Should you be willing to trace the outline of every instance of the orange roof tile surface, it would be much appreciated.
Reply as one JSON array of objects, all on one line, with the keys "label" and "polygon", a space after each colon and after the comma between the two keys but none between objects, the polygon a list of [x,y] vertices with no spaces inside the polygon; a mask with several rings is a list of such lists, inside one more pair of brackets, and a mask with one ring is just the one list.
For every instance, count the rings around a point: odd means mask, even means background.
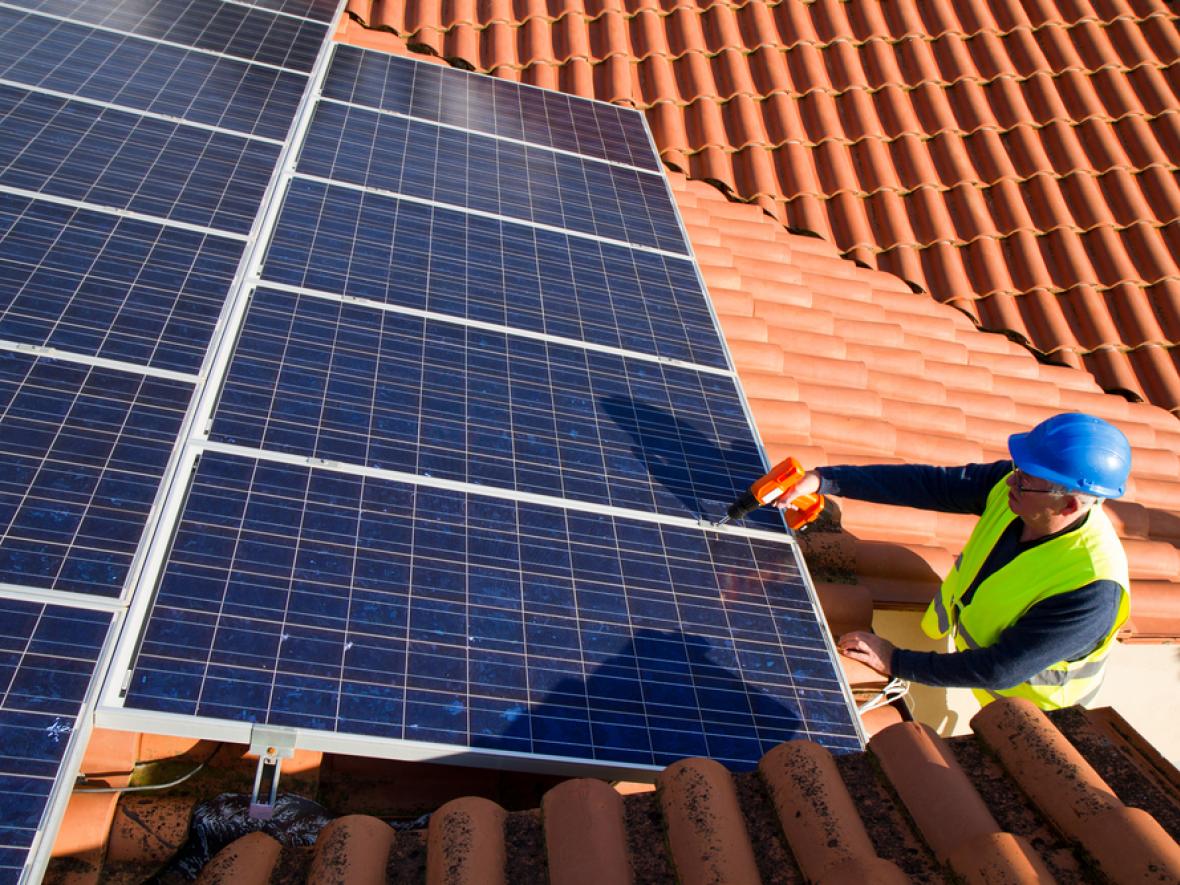
[{"label": "orange roof tile surface", "polygon": [[[655,791],[621,793],[601,780],[571,779],[546,787],[539,806],[510,811],[490,796],[461,794],[435,808],[425,829],[395,829],[369,813],[343,813],[321,829],[311,848],[282,843],[258,831],[232,841],[206,862],[198,882],[261,885],[268,882],[477,883],[484,885],[598,885],[602,883],[798,883],[898,885],[907,882],[1173,882],[1180,879],[1180,773],[1157,758],[1115,713],[1073,708],[1047,716],[1024,700],[1006,700],[988,706],[972,720],[974,734],[945,740],[918,722],[900,722],[876,734],[866,751],[835,757],[817,744],[801,740],[778,745],[763,757],[756,772],[735,775],[708,758],[683,759],[656,775]],[[182,842],[181,816],[152,811],[159,798],[126,798],[105,868],[89,870],[107,881],[127,881],[132,868],[146,875],[168,858],[155,845]],[[63,865],[51,868],[47,882],[66,881],[58,875],[80,870]],[[153,881],[181,881],[172,872]]]},{"label": "orange roof tile surface", "polygon": [[[982,332],[964,313],[916,292],[895,274],[854,263],[828,240],[790,232],[759,206],[732,201],[716,187],[670,172],[673,192],[770,460],[793,454],[806,464],[919,462],[949,465],[1007,457],[1006,438],[1059,411],[1084,410],[1118,424],[1132,442],[1134,466],[1128,496],[1107,506],[1128,550],[1132,577],[1132,619],[1125,637],[1147,641],[1180,638],[1180,424],[1163,409],[1104,393],[1090,373],[1046,363],[1003,335]],[[812,530],[801,538],[813,574],[819,582],[858,583],[869,590],[877,607],[922,607],[928,602],[971,531],[973,517],[892,508],[858,501],[840,501],[841,531]],[[613,22],[620,26],[651,18],[650,11],[628,18],[589,8],[554,18],[539,4],[448,4],[447,41],[475,33],[467,24],[477,5],[489,22],[507,22],[506,13],[528,7],[527,20],[552,28]],[[344,25],[341,40],[412,55],[400,38],[352,23]],[[408,32],[421,39],[440,12],[430,4],[414,4]],[[670,5],[659,19],[706,15],[682,3]],[[506,25],[488,24],[479,34],[520,35]],[[403,5],[389,2],[381,8],[386,19]],[[543,84],[569,86],[561,79]]]},{"label": "orange roof tile surface", "polygon": [[1161,0],[1015,0],[878,3],[646,0],[349,0],[348,11],[367,26],[393,32],[388,39],[477,71],[644,109],[665,163],[756,204],[791,229],[814,232],[866,267],[884,270],[973,316],[984,328],[1009,330],[1058,362],[1089,370],[1106,390],[1127,391],[1180,414],[1180,100],[1180,39],[1176,13]]},{"label": "orange roof tile surface", "polygon": [[[915,293],[890,274],[857,266],[823,240],[789,233],[754,207],[729,201],[713,187],[670,174],[673,191],[757,425],[772,462],[791,453],[806,464],[919,462],[949,465],[1005,458],[1008,437],[1059,411],[1084,410],[1118,424],[1132,442],[1134,467],[1127,497],[1105,504],[1127,548],[1132,573],[1132,635],[1142,640],[1180,637],[1180,424],[1160,408],[1103,393],[1086,372],[1043,363],[1004,336],[979,331],[962,313]],[[839,501],[841,531],[812,530],[799,536],[813,574],[820,581],[856,581],[868,589],[878,606],[916,607],[926,605],[970,534],[975,517],[895,508],[852,500]]]}]

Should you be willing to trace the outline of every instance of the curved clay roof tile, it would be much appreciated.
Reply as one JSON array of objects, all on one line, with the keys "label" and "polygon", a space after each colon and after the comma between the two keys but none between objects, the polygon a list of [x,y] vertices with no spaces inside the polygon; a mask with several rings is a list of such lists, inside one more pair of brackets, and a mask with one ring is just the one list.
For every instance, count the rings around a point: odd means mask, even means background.
[{"label": "curved clay roof tile", "polygon": [[627,837],[622,796],[604,781],[590,779],[574,779],[562,783],[546,792],[542,800],[541,810],[543,815],[549,878],[551,885],[596,885],[600,883],[620,883],[624,885],[632,881],[633,875],[628,857]]},{"label": "curved clay roof tile", "polygon": [[588,29],[585,22],[580,16],[573,14],[566,14],[555,19],[552,24],[554,49],[557,59],[563,62],[573,58],[589,59],[591,52]]},{"label": "curved clay roof tile", "polygon": [[725,3],[713,3],[701,11],[699,18],[706,45],[711,52],[717,52],[742,46],[744,41],[734,10],[731,6]]},{"label": "curved clay roof tile", "polygon": [[769,7],[761,3],[746,3],[736,9],[737,22],[742,36],[742,45],[752,49],[763,47],[775,49],[779,46],[779,34]]},{"label": "curved clay roof tile", "polygon": [[594,56],[598,59],[604,59],[615,54],[619,54],[630,57],[631,49],[626,19],[620,9],[609,8],[587,22],[591,49]]},{"label": "curved clay roof tile", "polygon": [[1005,179],[1012,179],[1016,177],[1016,172],[1007,153],[998,130],[994,123],[990,126],[974,131],[964,136],[964,147],[968,153],[975,171],[975,178],[986,185],[1000,182]]},{"label": "curved clay roof tile", "polygon": [[772,8],[772,12],[779,35],[779,40],[785,47],[790,47],[799,42],[818,43],[820,39],[816,32],[807,5],[799,3],[779,3]]},{"label": "curved clay roof tile", "polygon": [[556,55],[553,42],[553,29],[547,20],[534,16],[525,20],[519,28],[517,36],[518,49],[517,55],[522,65],[527,66],[538,64],[551,65]]},{"label": "curved clay roof tile", "polygon": [[669,47],[673,54],[678,56],[688,52],[704,53],[709,51],[698,11],[688,6],[676,6],[663,20],[668,37]]},{"label": "curved clay roof tile", "polygon": [[865,861],[876,859],[877,855],[858,814],[856,806],[841,778],[832,755],[818,745],[803,741],[794,741],[780,745],[765,755],[759,763],[759,770],[765,781],[788,842],[803,874],[810,881],[819,882],[836,865],[857,860]]},{"label": "curved clay roof tile", "polygon": [[865,194],[866,207],[872,216],[873,209],[867,203],[878,191],[885,190],[895,192],[901,190],[901,184],[892,165],[891,158],[887,147],[880,137],[865,137],[849,145],[848,150],[852,159],[860,190]]},{"label": "curved clay roof tile", "polygon": [[685,53],[673,59],[672,67],[677,79],[679,93],[685,102],[691,104],[703,98],[714,104],[720,99],[709,57],[701,52],[692,51]]},{"label": "curved clay roof tile", "polygon": [[200,885],[267,885],[280,856],[282,847],[278,841],[263,832],[253,832],[234,841],[220,850],[204,867],[196,881]]},{"label": "curved clay roof tile", "polygon": [[1135,23],[1125,20],[1112,21],[1106,28],[1106,32],[1115,46],[1129,66],[1140,56],[1134,55],[1132,47],[1137,43],[1139,35],[1147,46],[1146,57],[1156,57],[1162,65],[1170,65],[1180,59],[1180,35],[1171,16],[1159,14]]},{"label": "curved clay roof tile", "polygon": [[861,55],[849,40],[840,40],[827,45],[822,52],[822,58],[827,68],[829,80],[833,88],[840,92],[848,90],[862,91],[867,88],[867,78],[861,62]]},{"label": "curved clay roof tile", "polygon": [[763,44],[753,50],[746,59],[756,89],[768,101],[785,92],[791,91],[791,81],[783,53],[776,47]]},{"label": "curved clay roof tile", "polygon": [[1162,221],[1180,217],[1180,197],[1180,190],[1176,184],[1175,178],[1158,167],[1152,167],[1137,176],[1123,168],[1107,170],[1094,178],[1094,184],[1099,190],[1101,202],[1109,212],[1115,224],[1125,226],[1137,220],[1154,216]]},{"label": "curved clay roof tile", "polygon": [[711,58],[718,87],[718,94],[724,99],[730,99],[735,96],[742,95],[753,98],[756,94],[756,90],[746,57],[742,52],[735,48],[723,49]]},{"label": "curved clay roof tile", "polygon": [[712,885],[719,882],[756,883],[760,878],[731,775],[719,763],[706,759],[690,759],[675,763],[658,774],[656,780],[658,797],[665,816],[668,841],[680,882],[690,885]]},{"label": "curved clay roof tile", "polygon": [[[359,885],[382,885],[386,881],[385,872],[394,838],[394,830],[383,821],[366,815],[347,815],[331,821],[320,832],[316,840],[313,858],[307,877],[311,883],[347,882]],[[449,879],[436,881],[458,882],[463,880]]]},{"label": "curved clay roof tile", "polygon": [[634,57],[641,62],[653,55],[668,56],[671,52],[663,19],[655,10],[643,10],[632,17],[629,21],[630,40]]},{"label": "curved clay roof tile", "polygon": [[1133,92],[1133,96],[1126,99],[1128,104],[1136,100],[1144,113],[1152,116],[1161,114],[1176,113],[1177,95],[1168,77],[1173,77],[1173,83],[1180,79],[1180,62],[1176,62],[1168,70],[1164,71],[1150,64],[1143,64],[1128,71],[1123,75],[1125,82],[1112,71],[1108,71],[1109,81],[1120,84],[1118,88],[1126,92]]},{"label": "curved clay roof tile", "polygon": [[817,0],[806,7],[818,40],[823,43],[829,43],[834,40],[848,36],[851,30],[847,12],[847,5],[839,0]]},{"label": "curved clay roof tile", "polygon": [[[1065,833],[1083,842],[1105,872],[1119,882],[1159,880],[1159,874],[1180,880],[1180,845],[1164,834],[1154,819],[1143,820],[1137,815],[1128,815],[1126,807],[1068,740],[1051,725],[1045,714],[1026,701],[1011,699],[987,706],[970,721],[976,735],[988,745],[1038,807]],[[1105,837],[1101,835],[1102,827],[1110,827]]]},{"label": "curved clay roof tile", "polygon": [[504,829],[506,814],[503,808],[489,800],[477,797],[465,797],[448,802],[432,814],[429,822],[427,844],[427,885],[504,885],[506,856]]},{"label": "curved clay roof tile", "polygon": [[1168,341],[1180,340],[1180,278],[1174,277],[1154,284],[1145,289],[1146,298]]}]

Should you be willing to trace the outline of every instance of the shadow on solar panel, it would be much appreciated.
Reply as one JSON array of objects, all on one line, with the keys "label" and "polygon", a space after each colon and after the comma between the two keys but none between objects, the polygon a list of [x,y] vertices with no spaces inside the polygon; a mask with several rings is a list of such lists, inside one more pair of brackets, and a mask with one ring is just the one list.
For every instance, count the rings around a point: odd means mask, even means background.
[{"label": "shadow on solar panel", "polygon": [[643,629],[632,634],[590,633],[585,651],[587,675],[567,674],[557,667],[537,679],[545,695],[530,707],[510,706],[501,709],[472,699],[472,744],[558,756],[587,756],[611,761],[664,765],[683,757],[708,756],[737,768],[747,768],[773,745],[798,736],[806,729],[798,710],[742,679],[731,644],[686,632]]},{"label": "shadow on solar panel", "polygon": [[[756,474],[761,468],[760,454],[748,434],[722,442],[701,426],[653,403],[636,398],[604,397],[599,400],[599,409],[632,438],[631,450],[635,459],[646,467],[657,498],[674,495],[684,512],[704,517],[723,510],[734,494],[744,488],[746,477]],[[781,518],[769,511],[757,511],[747,519],[747,525],[782,530]],[[673,507],[660,508],[675,513]]]}]

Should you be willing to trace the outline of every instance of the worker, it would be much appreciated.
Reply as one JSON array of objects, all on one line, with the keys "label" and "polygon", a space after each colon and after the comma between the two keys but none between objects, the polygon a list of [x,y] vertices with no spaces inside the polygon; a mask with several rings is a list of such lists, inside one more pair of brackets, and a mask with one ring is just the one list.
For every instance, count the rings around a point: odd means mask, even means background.
[{"label": "worker", "polygon": [[948,512],[971,512],[982,517],[921,620],[922,630],[933,639],[953,635],[956,652],[944,653],[905,650],[872,633],[859,631],[841,635],[837,644],[841,653],[887,675],[933,686],[971,688],[982,705],[1005,696],[1024,697],[1046,710],[1091,702],[1101,685],[1105,659],[1129,611],[1129,575],[1125,551],[1101,504],[1124,493],[1132,456],[1125,436],[1114,426],[1089,414],[1060,414],[1008,439],[1010,460],[948,468],[917,465],[833,466],[807,472],[790,497],[814,493]]}]

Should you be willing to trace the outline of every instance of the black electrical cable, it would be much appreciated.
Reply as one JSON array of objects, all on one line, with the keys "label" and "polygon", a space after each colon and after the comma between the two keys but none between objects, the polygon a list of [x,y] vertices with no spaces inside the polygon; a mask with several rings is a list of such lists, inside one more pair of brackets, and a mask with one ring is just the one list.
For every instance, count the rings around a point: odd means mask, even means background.
[{"label": "black electrical cable", "polygon": [[[139,792],[161,790],[176,786],[188,780],[204,768],[212,759],[224,744],[220,741],[207,758],[186,774],[172,781],[163,784],[131,785],[123,787],[88,787],[80,786],[76,783],[74,791],[78,793],[114,793]],[[82,774],[80,784],[86,784],[87,776]]]}]

